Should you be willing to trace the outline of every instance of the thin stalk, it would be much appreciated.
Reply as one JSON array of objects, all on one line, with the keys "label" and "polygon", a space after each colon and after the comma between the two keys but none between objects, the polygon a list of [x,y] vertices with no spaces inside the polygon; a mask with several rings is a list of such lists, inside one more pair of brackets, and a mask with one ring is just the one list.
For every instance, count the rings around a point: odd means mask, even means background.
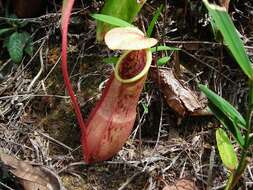
[{"label": "thin stalk", "polygon": [[250,134],[252,130],[251,122],[253,113],[253,82],[252,79],[249,83],[250,90],[249,91],[249,98],[248,111],[246,121],[246,125],[247,131],[245,135],[245,144],[241,154],[241,157],[237,168],[230,176],[226,186],[225,190],[232,190],[238,182],[240,179],[249,161],[248,160],[248,151],[250,144]]},{"label": "thin stalk", "polygon": [[226,190],[232,190],[238,182],[242,175],[248,163],[247,154],[247,149],[243,149],[242,155],[238,166],[236,170],[234,171],[236,172],[231,173],[231,174],[227,183],[227,185],[225,189]]},{"label": "thin stalk", "polygon": [[75,1],[73,0],[64,0],[62,15],[61,27],[62,31],[62,54],[61,52],[62,58],[62,64],[61,66],[64,80],[66,87],[67,90],[71,99],[71,102],[75,111],[79,125],[82,131],[83,132],[84,132],[86,128],[78,102],[73,90],[70,80],[69,81],[67,62],[67,45],[68,41],[67,38],[68,30],[68,26],[70,19],[71,11],[73,7],[73,5]]}]

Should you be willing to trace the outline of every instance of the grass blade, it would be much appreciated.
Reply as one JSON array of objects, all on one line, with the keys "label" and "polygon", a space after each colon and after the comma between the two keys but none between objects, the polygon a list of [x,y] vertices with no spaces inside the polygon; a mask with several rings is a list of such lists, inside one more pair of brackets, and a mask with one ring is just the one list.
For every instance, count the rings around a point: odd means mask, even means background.
[{"label": "grass blade", "polygon": [[199,87],[205,94],[210,101],[218,108],[229,118],[231,119],[231,120],[235,125],[236,126],[242,127],[242,128],[246,129],[246,122],[244,118],[241,115],[231,104],[221,97],[217,95],[217,94],[212,91],[207,87],[203,85],[199,85]]},{"label": "grass blade", "polygon": [[244,148],[245,142],[245,141],[238,127],[232,122],[230,118],[229,118],[218,108],[213,104],[211,103],[209,103],[209,109],[214,113],[215,117],[219,120],[223,127],[230,131],[233,136],[241,147],[242,148]]},{"label": "grass blade", "polygon": [[91,17],[95,19],[109,24],[120,27],[130,27],[132,26],[133,28],[133,25],[119,18],[107,15],[101,14],[92,14]]},{"label": "grass blade", "polygon": [[217,28],[221,33],[224,39],[225,44],[226,44],[243,71],[252,81],[253,79],[253,69],[251,65],[251,63],[247,54],[246,53],[243,43],[239,36],[235,27],[230,17],[225,8],[212,4],[209,4],[207,0],[203,0],[204,3],[207,8],[210,15],[212,17]]},{"label": "grass blade", "polygon": [[161,12],[163,7],[163,5],[162,5],[158,8],[160,9],[157,9],[148,27],[147,31],[147,35],[149,38],[152,34],[155,24],[156,23]]}]

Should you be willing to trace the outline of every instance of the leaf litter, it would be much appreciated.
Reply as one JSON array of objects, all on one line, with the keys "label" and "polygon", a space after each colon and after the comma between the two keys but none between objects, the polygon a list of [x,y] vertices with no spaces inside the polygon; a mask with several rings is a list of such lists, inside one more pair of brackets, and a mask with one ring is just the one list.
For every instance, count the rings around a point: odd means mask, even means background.
[{"label": "leaf litter", "polygon": [[45,167],[41,166],[34,166],[32,165],[27,162],[19,160],[14,157],[4,153],[0,149],[0,161],[3,162],[4,166],[8,168],[10,172],[18,178],[18,180],[25,190],[64,190],[64,188],[62,185],[59,177],[56,173],[49,169]]},{"label": "leaf litter", "polygon": [[186,84],[183,84],[183,81],[178,79],[172,69],[168,68],[162,68],[156,69],[152,68],[151,73],[152,77],[158,85],[163,93],[165,99],[168,105],[179,115],[183,117],[190,115],[196,115],[194,116],[201,115],[212,115],[211,113],[207,111],[207,99],[199,96],[196,91],[191,90]]}]

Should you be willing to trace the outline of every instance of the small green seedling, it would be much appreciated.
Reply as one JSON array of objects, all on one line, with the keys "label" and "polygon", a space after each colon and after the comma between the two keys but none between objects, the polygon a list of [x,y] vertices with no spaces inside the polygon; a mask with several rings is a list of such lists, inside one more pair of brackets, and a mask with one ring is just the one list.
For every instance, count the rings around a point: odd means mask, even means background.
[{"label": "small green seedling", "polygon": [[[233,56],[237,63],[238,63],[242,70],[249,79],[249,100],[248,104],[247,113],[244,118],[231,104],[221,97],[203,85],[199,85],[200,89],[205,93],[208,98],[210,102],[209,107],[216,117],[221,123],[226,130],[220,129],[216,130],[216,139],[219,152],[220,156],[225,167],[230,171],[230,175],[226,185],[226,190],[230,190],[234,189],[242,175],[248,163],[248,159],[251,155],[250,148],[253,143],[252,131],[252,127],[253,103],[253,70],[252,65],[247,55],[243,44],[230,17],[225,8],[220,7],[216,5],[209,4],[207,0],[203,0],[204,3],[212,19],[212,25],[219,31],[223,38],[224,43]],[[239,162],[236,153],[226,131],[230,132],[240,146],[241,148],[241,152]]]},{"label": "small green seedling", "polygon": [[22,60],[24,53],[25,53],[31,56],[33,52],[32,39],[31,35],[22,29],[27,25],[27,22],[21,19],[19,19],[14,15],[12,15],[8,17],[10,18],[6,18],[7,22],[6,27],[0,29],[0,38],[4,38],[4,47],[6,47],[9,53],[11,60],[16,63],[20,63]]}]

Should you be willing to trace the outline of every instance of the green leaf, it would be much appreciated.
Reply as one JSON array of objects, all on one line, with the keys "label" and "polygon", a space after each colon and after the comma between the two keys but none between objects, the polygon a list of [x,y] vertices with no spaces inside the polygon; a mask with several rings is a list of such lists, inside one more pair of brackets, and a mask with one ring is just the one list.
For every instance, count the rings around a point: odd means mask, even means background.
[{"label": "green leaf", "polygon": [[151,51],[152,53],[160,51],[175,51],[182,50],[180,48],[165,46],[159,46],[151,48]]},{"label": "green leaf", "polygon": [[166,64],[170,59],[170,57],[166,56],[164,57],[163,57],[159,59],[158,58],[157,64],[158,66],[162,66]]},{"label": "green leaf", "polygon": [[160,9],[157,9],[148,27],[147,32],[147,37],[150,37],[152,34],[155,24],[156,23],[161,12],[163,7],[163,3],[159,8]]},{"label": "green leaf", "polygon": [[123,20],[116,17],[111,16],[102,14],[94,14],[90,16],[95,19],[109,24],[120,27],[128,27],[132,26],[133,28],[133,25]]},{"label": "green leaf", "polygon": [[238,127],[232,122],[230,118],[229,118],[218,108],[212,103],[210,101],[209,105],[209,109],[213,112],[215,116],[221,123],[223,127],[224,127],[229,131],[230,131],[233,136],[241,147],[244,148],[245,142],[245,141]]},{"label": "green leaf", "polygon": [[7,44],[7,48],[10,56],[12,60],[13,61],[17,63],[21,62],[23,55],[23,48],[26,46],[22,43],[21,34],[16,32],[12,34],[9,39]]},{"label": "green leaf", "polygon": [[143,101],[141,101],[141,104],[143,108],[145,114],[146,114],[150,111],[149,110],[147,103]]},{"label": "green leaf", "polygon": [[238,164],[238,160],[232,144],[226,133],[223,129],[220,128],[216,130],[216,137],[217,145],[221,159],[225,167],[231,171],[232,172],[237,168]]},{"label": "green leaf", "polygon": [[[136,0],[106,0],[101,12],[101,14],[108,15],[121,19],[129,23],[132,23],[135,17],[138,13],[142,7],[146,0],[139,2]],[[104,22],[97,22],[97,27],[96,32],[97,32],[96,36],[98,41],[103,41],[105,33],[114,27],[116,27]]]},{"label": "green leaf", "polygon": [[109,64],[116,65],[117,61],[118,63],[119,58],[117,57],[107,57],[109,58],[105,58],[104,57],[103,62]]},{"label": "green leaf", "polygon": [[221,32],[220,32],[215,24],[214,20],[212,18],[210,21],[211,26],[215,41],[221,42],[222,40],[223,42],[223,38]]},{"label": "green leaf", "polygon": [[14,28],[2,28],[4,29],[0,29],[0,36],[1,36],[9,32],[14,30]]},{"label": "green leaf", "polygon": [[33,45],[32,41],[33,43],[31,36],[29,35],[26,45],[24,49],[24,52],[28,54],[30,56],[34,55],[33,54]]},{"label": "green leaf", "polygon": [[200,84],[199,87],[205,94],[210,101],[218,108],[220,109],[220,111],[224,113],[227,117],[231,119],[231,120],[235,125],[240,127],[246,129],[246,122],[244,118],[241,115],[231,104],[221,97],[219,96],[215,93],[209,89],[205,86]]},{"label": "green leaf", "polygon": [[212,17],[217,28],[221,33],[224,39],[224,41],[227,46],[233,55],[235,59],[240,66],[241,68],[248,77],[252,80],[253,80],[253,69],[251,65],[251,63],[247,54],[246,53],[243,43],[239,36],[235,27],[228,13],[225,8],[217,6],[218,5],[210,4],[209,5],[208,0],[203,0],[204,3],[207,8],[210,15]]},{"label": "green leaf", "polygon": [[21,61],[23,57],[23,51],[26,45],[28,40],[30,39],[30,35],[28,33],[24,32],[21,33],[15,32],[9,37],[7,44],[7,48],[10,56],[12,60],[16,63],[22,62]]}]

